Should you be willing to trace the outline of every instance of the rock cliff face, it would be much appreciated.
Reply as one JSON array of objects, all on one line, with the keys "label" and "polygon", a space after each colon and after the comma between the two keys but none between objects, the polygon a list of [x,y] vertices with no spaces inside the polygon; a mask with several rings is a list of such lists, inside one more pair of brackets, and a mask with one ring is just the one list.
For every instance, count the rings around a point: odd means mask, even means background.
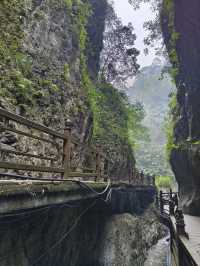
[{"label": "rock cliff face", "polygon": [[[74,202],[67,204],[51,206],[32,210],[16,216],[1,216],[0,221],[0,234],[1,238],[0,251],[0,262],[1,266],[30,266],[34,265],[43,266],[105,266],[116,265],[131,266],[143,265],[149,248],[162,236],[163,230],[156,217],[150,204],[153,202],[155,190],[151,189],[144,191],[135,191],[135,189],[130,187],[128,195],[122,192],[127,188],[118,189],[114,191],[113,200],[107,204],[101,200],[97,199]],[[131,200],[132,204],[127,204]]]},{"label": "rock cliff face", "polygon": [[179,185],[182,201],[184,206],[184,210],[188,213],[196,215],[200,215],[200,174],[200,155],[199,141],[200,135],[200,93],[199,89],[200,85],[200,38],[199,34],[200,20],[200,16],[199,12],[200,8],[200,2],[196,0],[189,1],[185,0],[175,1],[169,0],[171,1],[164,1],[165,5],[163,12],[162,25],[164,38],[170,55],[171,52],[171,60],[178,70],[176,77],[177,93],[177,105],[174,117],[174,142],[176,147],[173,148],[171,155],[171,161],[172,167]]},{"label": "rock cliff face", "polygon": [[[103,43],[103,35],[107,4],[106,0],[99,1],[95,0],[82,1],[74,0],[23,0],[17,1],[13,0],[11,1],[1,1],[0,6],[0,18],[1,22],[0,29],[0,106],[7,109],[18,113],[62,132],[65,126],[65,121],[68,117],[73,123],[73,134],[83,143],[87,143],[91,142],[93,127],[93,112],[91,104],[91,87],[95,88],[99,66],[99,58]],[[127,178],[131,170],[134,166],[134,160],[130,161],[127,153],[125,157],[118,159],[119,165],[113,169],[115,177],[119,173]],[[37,152],[38,144],[23,142],[23,147],[27,150],[31,149]],[[121,154],[123,146],[118,145],[117,154]],[[21,138],[16,138],[17,143],[22,142]],[[4,138],[6,134],[2,134],[0,139]],[[44,149],[49,150],[45,146]]]},{"label": "rock cliff face", "polygon": [[[81,84],[80,48],[78,22],[72,20],[76,12],[80,12],[81,6],[76,3],[73,6],[67,5],[67,1],[25,1],[21,0],[14,8],[15,3],[7,4],[6,1],[2,1],[0,7],[2,25],[1,26],[1,44],[2,59],[1,66],[1,87],[2,105],[6,102],[13,110],[16,109],[19,114],[25,114],[30,117],[49,126],[62,130],[64,127],[64,121],[67,117],[71,118],[78,133],[87,134],[86,128],[91,129],[91,116],[86,95],[86,91]],[[10,64],[6,63],[9,56]],[[14,37],[15,31],[19,33]],[[9,36],[11,40],[5,37]]]}]

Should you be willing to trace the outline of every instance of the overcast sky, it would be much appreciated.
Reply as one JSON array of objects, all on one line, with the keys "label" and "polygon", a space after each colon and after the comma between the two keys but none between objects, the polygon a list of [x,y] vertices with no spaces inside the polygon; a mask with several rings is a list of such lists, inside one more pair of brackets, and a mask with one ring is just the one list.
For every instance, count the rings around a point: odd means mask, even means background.
[{"label": "overcast sky", "polygon": [[137,35],[136,46],[140,52],[141,53],[139,57],[138,56],[138,61],[141,66],[141,67],[146,66],[151,64],[155,56],[155,54],[154,49],[149,50],[149,55],[145,56],[143,52],[144,48],[143,38],[147,35],[143,27],[143,23],[148,20],[154,18],[154,15],[150,8],[149,4],[143,4],[139,10],[135,11],[132,6],[128,3],[128,0],[113,0],[114,2],[114,6],[115,10],[118,15],[122,20],[124,24],[126,24],[130,22],[132,22],[133,26],[134,26],[136,35]]}]

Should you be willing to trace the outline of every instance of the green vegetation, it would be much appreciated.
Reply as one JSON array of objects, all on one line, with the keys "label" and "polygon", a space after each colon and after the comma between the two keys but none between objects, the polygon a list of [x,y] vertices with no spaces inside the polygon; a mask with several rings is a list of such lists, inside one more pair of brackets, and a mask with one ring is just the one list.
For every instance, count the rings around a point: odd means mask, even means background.
[{"label": "green vegetation", "polygon": [[168,114],[165,120],[165,132],[167,137],[166,152],[166,156],[169,161],[170,157],[172,149],[173,149],[177,147],[174,142],[174,130],[175,122],[174,118],[176,113],[177,107],[177,98],[176,93],[171,93],[170,98],[169,105],[169,109]]},{"label": "green vegetation", "polygon": [[[20,106],[24,111],[28,112],[34,109],[35,105],[40,104],[45,108],[52,104],[56,103],[57,99],[62,98],[63,101],[62,95],[64,88],[70,85],[70,76],[71,72],[70,65],[66,62],[62,67],[61,73],[50,73],[51,70],[47,69],[48,60],[39,61],[35,62],[39,65],[38,75],[33,73],[31,56],[26,55],[23,51],[22,46],[25,37],[22,29],[23,21],[26,16],[25,1],[21,0],[18,1],[14,0],[8,1],[2,0],[0,4],[0,18],[1,20],[0,31],[0,95],[14,106]],[[87,45],[87,27],[88,19],[91,14],[91,8],[88,0],[62,0],[62,7],[66,7],[71,19],[70,29],[72,32],[73,43],[76,49],[80,52],[79,59],[76,63],[80,62],[81,85],[86,91],[89,105],[93,115],[93,141],[99,140],[110,144],[135,147],[136,140],[142,136],[147,135],[145,127],[140,124],[144,116],[144,111],[141,105],[136,105],[130,104],[125,94],[120,92],[111,85],[106,83],[95,84],[91,79],[88,70],[86,53]],[[35,14],[34,20],[43,20],[45,14],[42,10]],[[39,72],[40,68],[45,72],[44,76]],[[52,1],[52,6],[57,4],[56,1]],[[57,95],[61,96],[56,98]]]},{"label": "green vegetation", "polygon": [[79,34],[79,44],[81,55],[80,54],[81,63],[82,85],[87,91],[88,101],[93,114],[93,141],[95,141],[113,144],[127,144],[134,147],[137,138],[141,135],[145,135],[145,128],[140,123],[144,116],[143,108],[139,105],[135,106],[130,104],[127,97],[124,93],[120,92],[110,84],[106,83],[102,83],[94,84],[91,79],[88,70],[86,62],[86,56],[87,34],[86,27],[88,18],[91,13],[89,4],[87,2],[79,2],[78,16],[75,19],[76,30]]},{"label": "green vegetation", "polygon": [[103,49],[101,55],[101,65],[99,73],[99,80],[104,80],[113,84],[118,84],[118,86],[124,87],[125,82],[129,79],[133,77],[138,73],[139,65],[137,62],[137,58],[140,52],[135,48],[135,44],[136,36],[134,32],[134,28],[132,24],[128,22],[128,25],[123,25],[121,19],[116,15],[113,7],[110,4],[108,9],[107,7],[106,30],[104,33],[104,42]]},{"label": "green vegetation", "polygon": [[[24,0],[15,1],[17,0],[6,1],[4,0],[0,2],[0,18],[1,22],[0,27],[0,95],[13,105],[20,106],[27,111],[33,110],[32,108],[41,98],[53,96],[58,93],[62,93],[59,85],[55,84],[55,80],[61,79],[67,83],[70,81],[70,69],[67,63],[64,65],[63,74],[56,78],[52,72],[51,75],[48,79],[37,78],[33,75],[31,58],[22,51],[22,44],[25,36],[22,27],[26,14],[26,4]],[[73,32],[75,36],[81,53],[80,58],[82,69],[85,67],[85,61],[84,52],[87,36],[86,29],[87,19],[90,14],[89,4],[78,0],[63,0],[62,4],[66,6],[70,11],[73,28]],[[35,20],[40,20],[44,18],[44,13],[39,10],[36,15]],[[73,5],[76,6],[76,14],[72,14],[72,9]],[[51,4],[54,5],[59,5],[56,1]],[[44,68],[46,64],[44,61]]]},{"label": "green vegetation", "polygon": [[96,92],[93,96],[93,98],[95,109],[93,109],[94,113],[94,138],[100,141],[112,144],[130,144],[134,148],[138,135],[147,134],[144,127],[140,124],[143,117],[144,112],[142,106],[138,105],[133,105],[129,103],[127,96],[123,93],[114,88],[111,84],[103,83],[105,84],[98,84]]},{"label": "green vegetation", "polygon": [[96,102],[96,110],[98,115],[94,116],[97,120],[95,124],[94,131],[94,136],[95,138],[104,140],[108,142],[113,142],[116,144],[120,142],[126,143],[127,137],[128,139],[127,130],[128,116],[126,102],[126,96],[115,89],[112,85],[108,84],[99,84],[97,89]]},{"label": "green vegetation", "polygon": [[129,142],[134,150],[137,148],[140,142],[141,141],[146,142],[150,142],[149,129],[145,126],[142,123],[144,119],[146,114],[145,113],[143,105],[138,102],[137,102],[133,104],[127,103],[128,124],[128,136]]},{"label": "green vegetation", "polygon": [[[135,9],[139,8],[141,4],[149,2],[151,6],[155,13],[155,18],[144,23],[144,27],[148,32],[148,34],[144,41],[147,47],[152,46],[156,47],[162,54],[163,52],[163,45],[160,45],[160,40],[162,44],[162,33],[161,24],[165,25],[167,22],[167,28],[165,34],[168,39],[167,48],[170,61],[172,63],[172,67],[168,70],[172,78],[173,82],[175,82],[176,78],[179,73],[179,60],[177,52],[177,42],[180,36],[180,34],[176,31],[175,26],[175,8],[174,4],[175,0],[129,0],[130,4],[132,4]],[[149,53],[148,52],[148,48],[144,49]]]},{"label": "green vegetation", "polygon": [[97,106],[98,96],[99,98],[96,87],[92,81],[90,77],[87,65],[86,57],[87,37],[87,31],[86,29],[88,20],[91,13],[91,9],[89,4],[87,1],[83,3],[83,2],[74,0],[76,3],[78,8],[77,13],[77,14],[74,19],[74,29],[76,34],[79,41],[78,46],[79,44],[80,54],[80,59],[81,83],[82,87],[86,90],[90,107],[92,111],[93,117],[93,128],[94,128],[93,132],[95,133],[98,127],[99,115],[99,110]]},{"label": "green vegetation", "polygon": [[73,3],[72,4],[72,0],[65,0],[65,3],[67,7],[67,9],[71,11]]},{"label": "green vegetation", "polygon": [[134,83],[132,87],[128,89],[129,96],[132,102],[139,102],[143,103],[145,112],[145,116],[142,124],[148,128],[149,138],[141,135],[142,139],[137,141],[138,144],[135,148],[135,154],[137,167],[147,173],[158,175],[169,176],[173,176],[169,163],[165,155],[165,150],[166,136],[163,125],[168,111],[168,103],[169,99],[168,95],[175,90],[175,87],[171,80],[171,78],[167,72],[162,79],[160,77],[162,73],[163,66],[161,61],[157,58],[156,58],[151,66],[145,67],[141,69],[139,74],[137,75]]},{"label": "green vegetation", "polygon": [[171,176],[157,176],[156,179],[156,185],[159,189],[166,188],[164,189],[168,188],[171,188],[173,184],[173,181]]},{"label": "green vegetation", "polygon": [[69,81],[70,77],[70,71],[69,64],[65,63],[64,68],[64,80],[65,82]]},{"label": "green vegetation", "polygon": [[74,28],[74,32],[77,36],[79,43],[78,43],[81,55],[81,63],[84,64],[85,58],[84,53],[85,53],[87,38],[87,30],[86,28],[89,16],[91,15],[91,7],[88,1],[83,2],[80,0],[73,0],[73,5],[77,6],[76,7],[76,14],[73,16],[72,17]]},{"label": "green vegetation", "polygon": [[176,50],[176,45],[178,40],[180,36],[178,32],[176,32],[174,24],[175,17],[174,10],[174,0],[164,0],[163,3],[163,9],[165,17],[168,19],[168,30],[170,35],[170,39],[168,45],[168,53],[171,64],[172,62],[172,67],[169,72],[171,75],[173,80],[175,81],[177,76],[179,73],[179,61],[178,56]]},{"label": "green vegetation", "polygon": [[0,1],[0,18],[1,22],[0,27],[0,95],[5,98],[14,105],[18,105],[24,109],[26,109],[34,105],[35,101],[35,96],[36,98],[38,94],[38,90],[33,84],[32,79],[32,63],[29,57],[21,51],[21,45],[24,35],[21,26],[22,21],[25,14],[24,1],[20,0],[20,1],[11,0],[13,1]]}]

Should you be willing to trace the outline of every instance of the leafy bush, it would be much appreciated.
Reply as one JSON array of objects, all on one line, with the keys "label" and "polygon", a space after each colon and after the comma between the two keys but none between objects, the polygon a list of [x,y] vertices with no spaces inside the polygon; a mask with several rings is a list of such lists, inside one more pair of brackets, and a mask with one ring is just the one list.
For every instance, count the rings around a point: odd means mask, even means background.
[{"label": "leafy bush", "polygon": [[24,36],[21,26],[23,20],[23,16],[25,16],[25,8],[24,1],[20,0],[19,1],[14,0],[10,1],[0,1],[0,18],[1,22],[0,27],[0,95],[8,99],[12,103],[23,107],[30,106],[34,105],[34,96],[37,90],[33,85],[31,80],[32,76],[32,62],[29,56],[25,55],[21,50],[21,46]]},{"label": "leafy bush", "polygon": [[107,143],[122,144],[129,144],[133,148],[135,148],[135,145],[138,139],[147,137],[147,129],[140,124],[144,117],[144,111],[143,106],[138,103],[136,104],[130,104],[128,99],[125,93],[119,91],[110,84],[105,83],[97,84],[97,89],[93,89],[93,94],[90,95],[92,98],[94,109],[93,107],[94,117],[94,138],[100,140],[106,141]]},{"label": "leafy bush", "polygon": [[172,185],[172,177],[170,176],[157,176],[156,179],[156,186],[159,188],[170,188]]},{"label": "leafy bush", "polygon": [[166,156],[168,159],[169,161],[172,149],[177,147],[174,141],[174,128],[176,120],[177,104],[177,97],[175,93],[172,93],[170,96],[171,98],[169,102],[169,110],[168,115],[165,120],[165,130],[167,138],[166,151]]},{"label": "leafy bush", "polygon": [[72,8],[72,0],[65,0],[66,5],[68,10],[71,10]]}]

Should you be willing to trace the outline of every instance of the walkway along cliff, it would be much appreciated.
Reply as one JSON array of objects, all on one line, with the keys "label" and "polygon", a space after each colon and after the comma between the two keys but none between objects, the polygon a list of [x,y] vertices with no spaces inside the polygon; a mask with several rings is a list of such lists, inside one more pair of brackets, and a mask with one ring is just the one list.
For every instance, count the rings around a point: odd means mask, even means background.
[{"label": "walkway along cliff", "polygon": [[[103,45],[103,37],[107,7],[107,0],[93,0],[79,1],[75,0],[27,1],[22,0],[18,1],[1,1],[0,6],[0,106],[7,110],[26,117],[59,131],[64,129],[66,120],[70,119],[73,124],[72,133],[80,143],[104,142],[103,152],[110,151],[110,157],[115,158],[115,164],[111,170],[111,175],[127,179],[130,171],[134,171],[135,160],[130,145],[124,137],[114,134],[109,143],[106,135],[101,133],[103,129],[97,110],[97,103],[98,91],[103,85],[98,83],[98,74],[100,62],[100,55]],[[7,134],[1,142],[7,145],[15,146],[19,141],[23,141],[24,149],[32,153],[37,151],[37,143],[31,142],[27,143],[25,139],[17,139],[11,134]],[[124,116],[123,123],[117,122],[117,128],[119,132],[127,132],[127,127]],[[77,168],[82,165],[83,157],[80,152],[80,158],[76,157],[74,163]],[[42,149],[46,149],[46,154],[51,155],[52,150],[43,143]],[[111,115],[116,116],[117,106]],[[113,134],[113,127],[109,127],[109,132]],[[123,115],[123,107],[119,112]]]},{"label": "walkway along cliff", "polygon": [[[65,266],[110,265],[114,264],[123,265],[142,264],[146,258],[148,250],[162,235],[162,230],[150,206],[154,199],[155,189],[150,183],[143,186],[144,175],[140,176],[137,186],[122,184],[118,181],[134,183],[135,161],[132,149],[127,140],[127,116],[124,112],[124,107],[118,108],[118,101],[113,107],[113,117],[120,113],[121,119],[117,120],[117,131],[108,142],[107,134],[101,133],[103,128],[97,112],[97,93],[105,84],[98,84],[98,76],[105,24],[107,0],[90,0],[86,1],[68,0],[50,0],[0,1],[0,128],[1,170],[0,215],[0,266],[27,266],[32,265]],[[110,127],[107,131],[111,136],[115,127]],[[124,133],[122,138],[117,132]],[[110,177],[112,184],[107,183]]]},{"label": "walkway along cliff", "polygon": [[199,241],[199,236],[198,232],[200,224],[200,218],[195,216],[185,215],[182,210],[180,206],[181,206],[181,202],[179,201],[179,197],[177,192],[172,192],[172,190],[168,193],[160,191],[157,203],[159,204],[159,209],[160,221],[169,228],[170,232],[170,236],[171,264],[173,266],[196,266],[200,265]]},{"label": "walkway along cliff", "polygon": [[[72,164],[73,144],[79,145],[70,134],[69,121],[63,134],[0,108],[1,117],[7,124],[1,126],[1,131],[11,132],[44,142],[55,143],[56,138],[62,139],[61,150],[58,142],[55,147],[60,152],[56,158],[50,158],[43,155],[26,153],[21,152],[1,146],[1,151],[4,155],[0,161],[1,177],[0,186],[1,190],[0,197],[1,208],[0,213],[0,232],[1,236],[0,253],[1,265],[48,265],[52,266],[77,265],[115,265],[141,265],[145,260],[148,250],[163,235],[163,230],[150,206],[155,200],[156,191],[153,178],[145,179],[150,183],[135,185],[133,179],[126,183],[122,182],[110,183],[107,169],[109,163],[98,149],[91,147],[85,150],[93,162],[94,168],[85,167],[75,171]],[[50,166],[27,163],[11,162],[7,161],[8,154],[15,154],[17,160],[21,156],[29,158],[34,158],[44,161],[54,161],[54,166]],[[11,126],[10,122],[28,127],[28,131],[17,129]],[[31,134],[31,129],[36,130],[38,134]],[[61,166],[59,166],[59,155],[61,155]],[[82,178],[91,180],[83,182]],[[51,174],[45,177],[44,173]]]},{"label": "walkway along cliff", "polygon": [[196,215],[200,216],[199,188],[200,184],[200,179],[199,175],[200,167],[199,149],[200,125],[200,104],[200,95],[199,91],[200,81],[199,64],[200,66],[200,38],[199,34],[200,16],[199,18],[200,3],[198,0],[186,1],[188,0],[172,1],[165,0],[163,5],[162,20],[162,27],[164,40],[166,44],[171,62],[173,66],[173,71],[177,89],[177,95],[174,96],[174,109],[172,110],[173,118],[172,126],[173,134],[171,149],[171,164],[179,186],[181,201],[185,212],[192,215]]},{"label": "walkway along cliff", "polygon": [[[98,84],[98,75],[107,7],[107,0],[60,0],[8,1],[2,0],[0,4],[0,162],[0,204],[0,266],[67,266],[143,265],[149,248],[162,236],[163,231],[156,215],[153,205],[156,192],[153,179],[140,175],[136,171],[133,150],[127,138],[127,115],[123,112],[124,108],[118,109],[119,104],[114,104],[113,117],[120,113],[117,120],[118,130],[108,127],[106,135],[98,115],[97,104],[99,95],[105,97],[105,84]],[[199,0],[193,0],[164,0],[162,18],[163,35],[173,66],[173,71],[178,90],[175,100],[173,127],[174,138],[171,148],[171,163],[180,188],[180,205],[187,214],[200,215],[199,200],[199,134],[200,130],[199,119],[199,48]],[[159,218],[170,227],[172,238],[172,250],[175,255],[174,265],[198,265],[198,254],[192,252],[190,244],[194,239],[187,222],[188,215],[183,221],[182,210],[178,219],[182,227],[186,226],[185,231],[180,231],[174,218],[160,208]],[[112,138],[108,140],[107,136],[109,132],[114,133]],[[198,220],[190,221],[198,225]]]}]

